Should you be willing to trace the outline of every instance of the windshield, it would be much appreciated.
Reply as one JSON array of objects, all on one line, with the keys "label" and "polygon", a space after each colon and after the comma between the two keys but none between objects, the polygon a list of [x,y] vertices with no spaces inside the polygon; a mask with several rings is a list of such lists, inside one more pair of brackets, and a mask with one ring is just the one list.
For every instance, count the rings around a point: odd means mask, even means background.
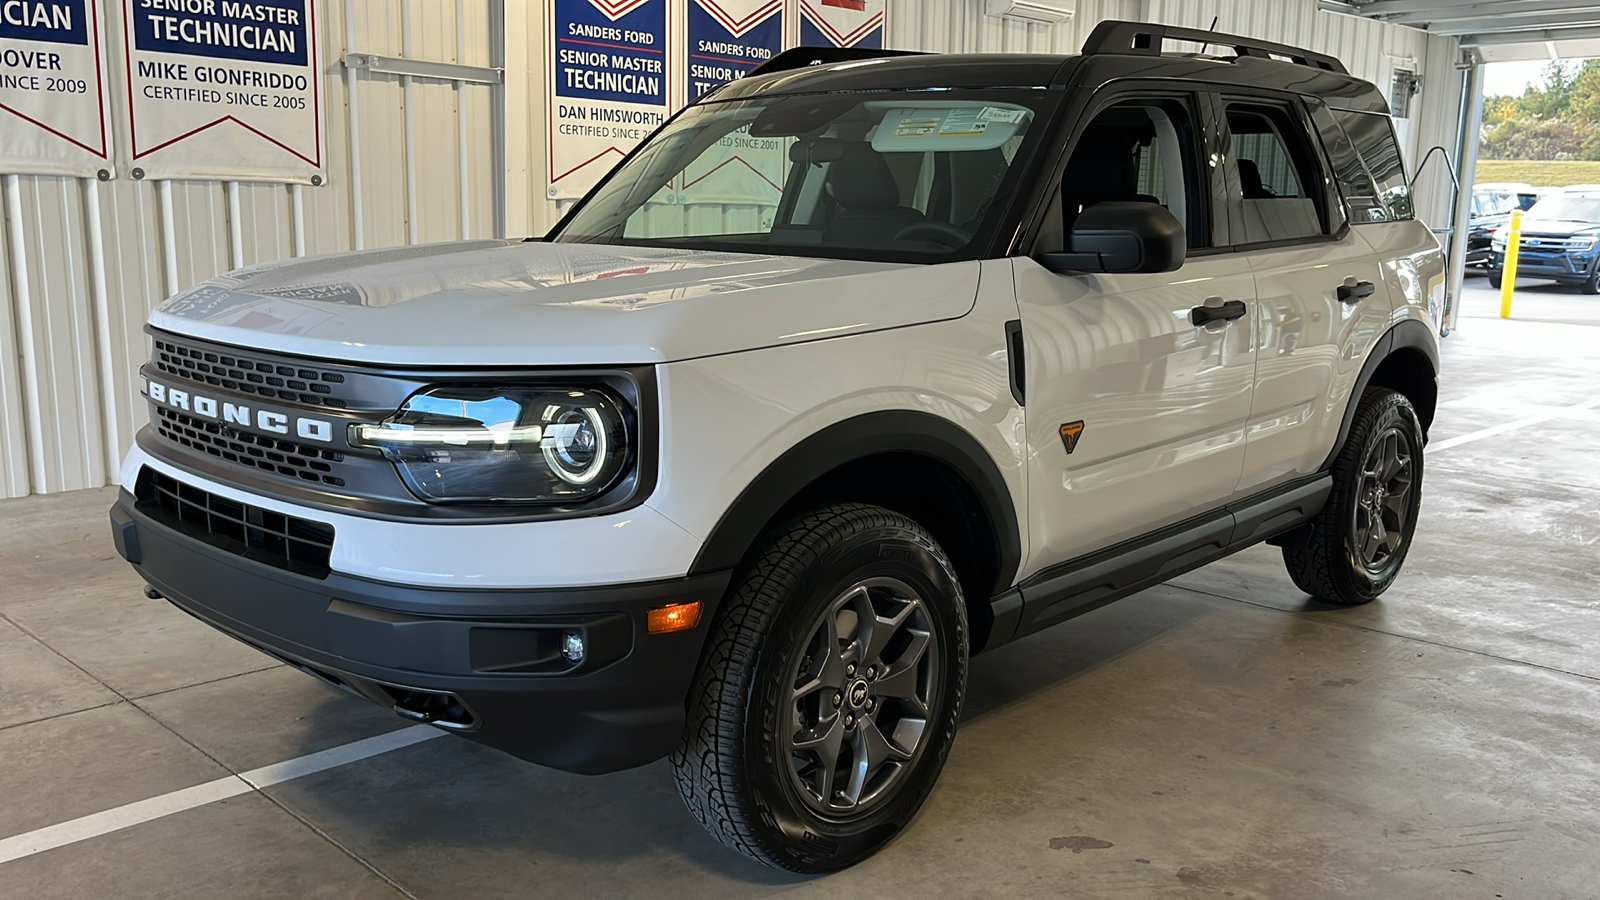
[{"label": "windshield", "polygon": [[1536,202],[1527,212],[1528,218],[1535,218],[1593,223],[1600,223],[1600,198],[1580,196],[1554,196]]},{"label": "windshield", "polygon": [[693,248],[893,261],[936,262],[976,256],[986,251],[1040,133],[1045,103],[1056,98],[1036,90],[965,91],[774,96],[696,106],[679,115],[594,190],[550,240]]},{"label": "windshield", "polygon": [[1480,191],[1474,194],[1473,199],[1474,215],[1484,216],[1505,214],[1517,208],[1517,202],[1515,197],[1509,193]]}]

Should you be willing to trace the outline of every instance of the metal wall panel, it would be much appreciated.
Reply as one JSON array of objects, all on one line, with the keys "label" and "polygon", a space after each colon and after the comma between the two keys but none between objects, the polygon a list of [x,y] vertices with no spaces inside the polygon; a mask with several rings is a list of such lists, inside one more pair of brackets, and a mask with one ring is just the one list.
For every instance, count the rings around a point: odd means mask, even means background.
[{"label": "metal wall panel", "polygon": [[[146,415],[134,374],[149,352],[143,325],[149,310],[168,295],[236,267],[299,255],[494,234],[499,180],[498,85],[358,73],[348,80],[341,59],[350,51],[488,67],[498,60],[500,0],[319,0],[324,83],[326,184],[319,187],[196,181],[140,182],[124,176],[110,182],[60,177],[0,176],[7,225],[0,239],[0,497],[99,486],[114,478],[117,464]],[[107,40],[110,69],[121,65],[119,41]],[[114,130],[125,133],[125,108],[113,102]],[[349,83],[355,84],[355,112],[347,104]],[[108,17],[119,16],[120,4],[106,4]],[[352,121],[360,148],[351,148]]]},{"label": "metal wall panel", "polygon": [[994,17],[984,14],[985,0],[945,0],[941,2],[923,2],[919,0],[890,0],[888,45],[896,48],[949,52],[1075,53],[1080,49],[1084,38],[1101,21],[1107,19],[1142,19],[1141,0],[1077,0],[1075,15],[1068,21],[1055,24],[1030,23],[1019,19]]}]

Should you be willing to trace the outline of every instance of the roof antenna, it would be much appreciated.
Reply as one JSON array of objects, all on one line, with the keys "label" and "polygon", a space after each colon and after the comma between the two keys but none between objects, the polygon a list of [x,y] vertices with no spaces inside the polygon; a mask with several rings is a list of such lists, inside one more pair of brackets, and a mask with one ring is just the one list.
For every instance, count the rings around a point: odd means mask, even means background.
[{"label": "roof antenna", "polygon": [[[1220,15],[1214,15],[1213,21],[1207,31],[1214,33],[1219,22]],[[1209,44],[1208,42],[1202,44],[1199,52],[1200,55],[1204,55]]]}]

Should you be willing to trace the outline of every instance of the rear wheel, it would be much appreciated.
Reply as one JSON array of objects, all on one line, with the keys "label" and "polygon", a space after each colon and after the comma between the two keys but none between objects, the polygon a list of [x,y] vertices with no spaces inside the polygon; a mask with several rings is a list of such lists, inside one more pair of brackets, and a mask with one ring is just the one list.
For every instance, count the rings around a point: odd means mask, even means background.
[{"label": "rear wheel", "polygon": [[1489,287],[1497,290],[1502,288],[1503,282],[1503,276],[1500,271],[1490,270],[1487,274],[1487,282]]},{"label": "rear wheel", "polygon": [[802,517],[770,537],[765,553],[745,572],[720,614],[693,691],[683,741],[672,759],[680,792],[693,815],[722,843],[767,864],[806,874],[840,870],[873,854],[909,823],[930,792],[953,742],[965,683],[968,637],[961,589],[949,560],[932,536],[910,519],[879,507],[852,504],[827,507]]},{"label": "rear wheel", "polygon": [[1385,388],[1368,388],[1361,399],[1348,436],[1332,467],[1333,489],[1324,508],[1315,519],[1282,542],[1285,565],[1296,586],[1322,602],[1354,606],[1371,601],[1387,589],[1399,573],[1411,543],[1420,506],[1423,468],[1422,431],[1410,402],[1403,395]]}]

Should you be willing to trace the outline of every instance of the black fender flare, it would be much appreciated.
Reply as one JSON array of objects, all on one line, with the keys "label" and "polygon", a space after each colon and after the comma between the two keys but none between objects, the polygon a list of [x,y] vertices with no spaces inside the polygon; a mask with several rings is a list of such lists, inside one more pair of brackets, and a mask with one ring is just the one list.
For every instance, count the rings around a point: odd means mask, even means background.
[{"label": "black fender flare", "polygon": [[816,480],[843,465],[880,454],[901,452],[922,455],[944,464],[959,475],[983,509],[995,545],[996,581],[992,595],[1010,588],[1021,562],[1020,526],[1012,497],[998,466],[977,439],[959,425],[936,415],[912,410],[887,410],[859,415],[828,426],[785,451],[745,487],[708,536],[689,571],[690,576],[730,569],[739,565],[759,535],[788,504]]},{"label": "black fender flare", "polygon": [[1441,365],[1437,342],[1428,326],[1420,320],[1408,319],[1398,323],[1386,332],[1375,342],[1353,386],[1336,440],[1320,471],[1328,470],[1347,440],[1359,401],[1379,367],[1396,352],[1403,349],[1413,349],[1422,353],[1428,359],[1436,378]]}]

